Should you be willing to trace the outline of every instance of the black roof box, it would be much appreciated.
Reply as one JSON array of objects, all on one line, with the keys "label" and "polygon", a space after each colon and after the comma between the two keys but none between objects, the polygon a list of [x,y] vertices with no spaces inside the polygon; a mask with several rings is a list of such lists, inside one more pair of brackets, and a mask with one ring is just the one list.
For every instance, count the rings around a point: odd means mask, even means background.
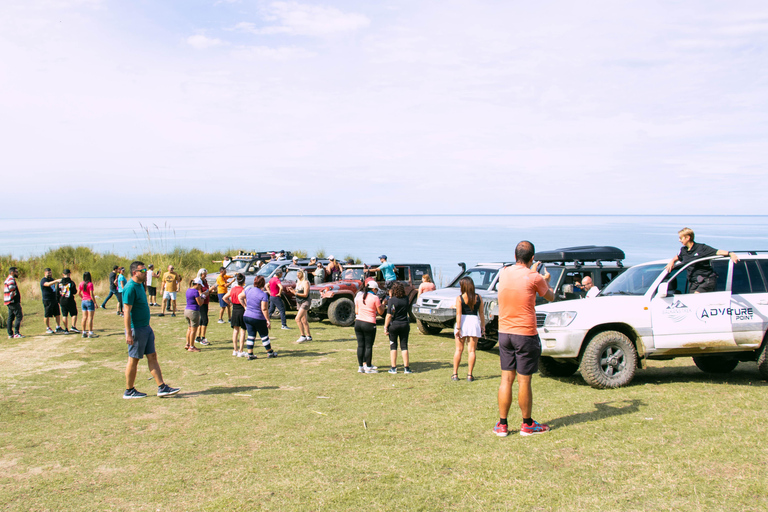
[{"label": "black roof box", "polygon": [[606,262],[623,260],[626,254],[621,250],[615,247],[605,246],[579,246],[539,252],[536,253],[534,259],[545,263],[564,262],[575,262],[573,261],[586,262],[601,261]]}]

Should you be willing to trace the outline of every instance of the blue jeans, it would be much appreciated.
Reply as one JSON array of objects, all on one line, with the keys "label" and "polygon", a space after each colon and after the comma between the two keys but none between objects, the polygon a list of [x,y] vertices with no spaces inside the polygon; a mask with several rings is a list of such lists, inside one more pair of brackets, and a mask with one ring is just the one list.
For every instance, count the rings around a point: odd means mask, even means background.
[{"label": "blue jeans", "polygon": [[110,289],[110,293],[109,294],[103,302],[101,306],[103,308],[104,308],[111,297],[116,295],[116,290],[112,289]]},{"label": "blue jeans", "polygon": [[279,311],[281,319],[282,326],[287,326],[286,321],[286,317],[285,306],[280,296],[276,297],[270,297],[269,312],[269,316],[271,316],[275,309],[276,306]]}]

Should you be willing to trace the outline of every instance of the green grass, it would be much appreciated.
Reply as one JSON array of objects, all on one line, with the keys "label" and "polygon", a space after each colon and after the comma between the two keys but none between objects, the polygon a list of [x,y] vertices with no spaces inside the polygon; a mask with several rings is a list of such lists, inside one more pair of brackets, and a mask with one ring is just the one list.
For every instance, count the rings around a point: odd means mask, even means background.
[{"label": "green grass", "polygon": [[[5,510],[760,510],[768,509],[767,384],[759,379],[754,363],[743,363],[727,377],[701,374],[688,358],[649,365],[628,388],[594,391],[577,376],[561,380],[534,376],[534,417],[553,426],[552,432],[543,436],[498,438],[490,432],[497,417],[496,392],[500,375],[497,352],[479,352],[474,383],[450,381],[453,341],[449,335],[422,337],[413,327],[410,345],[414,375],[358,374],[353,330],[311,322],[315,342],[296,345],[297,330],[272,330],[278,359],[249,361],[231,356],[230,327],[214,322],[219,308],[212,304],[209,338],[216,343],[196,355],[183,351],[184,318],[152,318],[165,381],[183,389],[176,397],[159,399],[143,360],[136,387],[151,394],[144,400],[122,401],[126,349],[118,318],[111,312],[97,312],[98,339],[84,340],[78,336],[33,336],[44,330],[40,303],[25,303],[24,340],[0,340],[0,422],[0,502]],[[388,367],[388,347],[380,327],[374,351],[374,365]],[[520,413],[513,404],[510,424],[517,429]]]}]

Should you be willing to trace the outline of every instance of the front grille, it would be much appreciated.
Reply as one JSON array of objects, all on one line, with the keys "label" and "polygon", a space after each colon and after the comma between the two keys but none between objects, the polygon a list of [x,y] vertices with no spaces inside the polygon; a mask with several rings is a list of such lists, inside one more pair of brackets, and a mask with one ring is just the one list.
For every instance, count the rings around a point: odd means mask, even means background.
[{"label": "front grille", "polygon": [[543,327],[547,316],[545,313],[536,313],[537,328],[538,327]]},{"label": "front grille", "polygon": [[314,300],[317,299],[317,300],[321,299],[321,296],[319,291],[314,290],[310,290],[309,294],[309,298],[310,300]]},{"label": "front grille", "polygon": [[431,307],[435,308],[438,307],[441,301],[442,300],[438,299],[423,298],[420,305],[426,307]]}]

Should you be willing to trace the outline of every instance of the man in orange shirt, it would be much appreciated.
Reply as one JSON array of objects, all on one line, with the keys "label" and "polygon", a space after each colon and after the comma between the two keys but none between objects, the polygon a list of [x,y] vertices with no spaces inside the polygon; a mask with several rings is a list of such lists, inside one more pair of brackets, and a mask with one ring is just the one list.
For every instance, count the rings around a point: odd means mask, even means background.
[{"label": "man in orange shirt", "polygon": [[549,287],[550,274],[546,271],[543,276],[538,271],[540,262],[534,262],[535,248],[531,242],[521,241],[515,249],[516,264],[502,269],[499,274],[498,291],[499,317],[499,346],[502,375],[498,393],[499,414],[500,418],[493,430],[497,435],[503,437],[508,435],[507,417],[512,399],[512,386],[516,377],[518,381],[518,402],[523,418],[520,434],[525,436],[544,433],[550,430],[548,425],[540,424],[532,420],[532,400],[531,375],[538,371],[538,364],[541,353],[541,343],[538,335],[535,312],[536,294],[550,301],[554,300],[554,291]]}]

